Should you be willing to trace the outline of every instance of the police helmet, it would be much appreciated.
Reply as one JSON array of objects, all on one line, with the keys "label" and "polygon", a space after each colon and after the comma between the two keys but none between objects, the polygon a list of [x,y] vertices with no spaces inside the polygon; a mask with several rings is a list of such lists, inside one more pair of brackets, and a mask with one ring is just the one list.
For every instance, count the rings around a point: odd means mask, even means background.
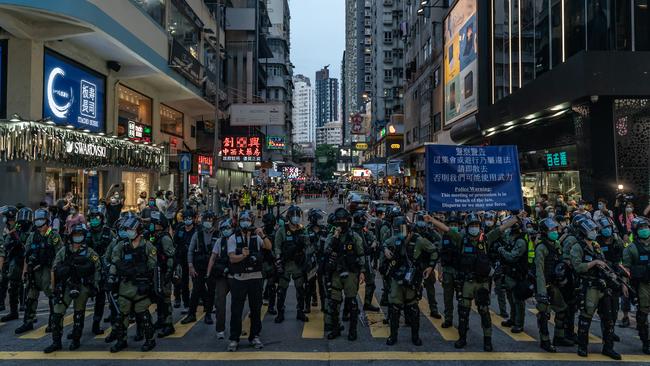
[{"label": "police helmet", "polygon": [[420,230],[427,228],[427,223],[425,220],[425,216],[427,216],[427,213],[423,211],[420,211],[415,214],[414,219],[415,217],[415,227],[418,229],[422,229]]},{"label": "police helmet", "polygon": [[4,206],[0,207],[0,215],[2,215],[8,219],[6,220],[15,220],[18,212],[18,209],[14,206]]},{"label": "police helmet", "polygon": [[646,228],[650,227],[650,221],[648,218],[641,216],[637,216],[632,220],[631,225],[633,232],[636,233],[639,229]]},{"label": "police helmet", "polygon": [[133,230],[131,231],[135,231],[140,234],[142,230],[142,226],[140,221],[141,220],[136,217],[128,217],[123,220],[120,226],[120,230],[128,231]]},{"label": "police helmet", "polygon": [[578,233],[582,236],[586,238],[587,238],[590,232],[598,232],[598,224],[595,223],[592,219],[586,218],[578,223]]},{"label": "police helmet", "polygon": [[480,225],[481,221],[478,215],[474,213],[470,213],[466,216],[465,220],[465,224],[468,226],[475,224]]},{"label": "police helmet", "polygon": [[327,224],[330,225],[334,225],[335,215],[334,213],[330,213],[328,216],[327,220]]},{"label": "police helmet", "polygon": [[163,230],[167,228],[168,226],[168,221],[164,214],[159,211],[155,210],[157,211],[151,211],[150,218],[151,222],[155,225],[160,225],[163,229]]},{"label": "police helmet", "polygon": [[301,217],[302,216],[302,212],[301,208],[295,205],[291,205],[287,210],[287,212],[286,216],[290,218],[291,217],[297,216]]},{"label": "police helmet", "polygon": [[391,208],[387,210],[386,214],[386,218],[391,221],[394,217],[402,215],[402,212],[399,206],[392,206]]},{"label": "police helmet", "polygon": [[76,234],[83,234],[84,238],[87,235],[88,231],[88,230],[85,224],[81,223],[73,226],[70,231],[70,235],[73,236]]},{"label": "police helmet", "polygon": [[458,224],[460,224],[462,220],[461,220],[459,216],[453,214],[449,216],[446,221],[448,225],[453,223]]},{"label": "police helmet", "polygon": [[319,224],[319,221],[323,219],[323,217],[320,210],[316,209],[310,209],[308,212],[308,220],[310,224],[314,225]]},{"label": "police helmet", "polygon": [[602,216],[598,221],[598,224],[602,230],[603,229],[608,227],[612,227],[612,221],[607,217]]},{"label": "police helmet", "polygon": [[361,226],[365,226],[367,222],[367,215],[366,211],[362,210],[357,210],[352,214],[354,224],[360,225]]},{"label": "police helmet", "polygon": [[247,221],[251,223],[251,227],[254,222],[254,217],[251,213],[250,211],[246,210],[242,211],[241,211],[238,217],[238,222],[241,224],[242,221]]},{"label": "police helmet", "polygon": [[220,231],[226,230],[228,229],[232,229],[233,225],[232,220],[228,218],[222,221],[219,226]]},{"label": "police helmet", "polygon": [[496,221],[497,215],[495,211],[486,211],[483,216],[484,220],[491,220]]},{"label": "police helmet", "polygon": [[43,209],[38,209],[34,211],[34,223],[36,227],[41,227],[49,223],[49,213],[47,210]]},{"label": "police helmet", "polygon": [[214,211],[210,210],[207,210],[203,212],[201,216],[201,220],[202,222],[209,221],[213,221],[216,217],[216,215]]},{"label": "police helmet", "polygon": [[19,209],[16,215],[16,221],[20,223],[27,223],[27,222],[31,223],[33,220],[33,213],[32,209],[25,207]]},{"label": "police helmet", "polygon": [[543,233],[547,233],[552,230],[559,227],[559,224],[552,218],[545,218],[539,222],[539,230]]},{"label": "police helmet", "polygon": [[341,227],[348,227],[351,222],[351,217],[350,212],[346,209],[341,207],[337,209],[336,209],[334,213],[333,221],[333,225]]},{"label": "police helmet", "polygon": [[585,220],[586,220],[590,219],[584,214],[575,214],[572,219],[571,224],[574,229],[579,231],[580,229],[580,223]]},{"label": "police helmet", "polygon": [[155,210],[149,207],[146,207],[142,209],[140,213],[140,218],[142,221],[143,222],[149,222],[151,219],[151,214]]},{"label": "police helmet", "polygon": [[182,218],[185,219],[193,219],[195,215],[194,210],[191,209],[191,208],[187,208],[182,211]]}]

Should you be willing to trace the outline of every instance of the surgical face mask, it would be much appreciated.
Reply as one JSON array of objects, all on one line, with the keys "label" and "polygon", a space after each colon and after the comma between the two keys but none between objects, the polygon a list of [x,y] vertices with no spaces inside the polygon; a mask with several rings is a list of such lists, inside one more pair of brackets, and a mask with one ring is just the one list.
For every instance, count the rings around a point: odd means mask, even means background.
[{"label": "surgical face mask", "polygon": [[599,210],[603,210],[605,206],[604,205],[603,203],[598,203],[598,208]]},{"label": "surgical face mask", "polygon": [[642,228],[644,229],[639,229],[637,232],[639,238],[644,239],[644,240],[649,238],[650,236],[650,228]]},{"label": "surgical face mask", "polygon": [[592,240],[590,241],[596,240],[597,236],[597,232],[595,231],[591,231],[587,233],[587,239]]},{"label": "surgical face mask", "polygon": [[207,230],[211,230],[213,226],[213,223],[209,221],[206,221],[202,222],[202,224],[203,228]]},{"label": "surgical face mask", "polygon": [[186,226],[189,226],[193,224],[193,220],[191,219],[186,219],[183,221]]},{"label": "surgical face mask", "polygon": [[249,229],[251,227],[252,223],[249,221],[241,221],[240,223],[240,227],[243,229]]},{"label": "surgical face mask", "polygon": [[626,213],[632,213],[633,211],[633,207],[626,207]]},{"label": "surgical face mask", "polygon": [[113,197],[110,199],[110,203],[113,204],[117,204],[117,199],[114,197]]},{"label": "surgical face mask", "polygon": [[150,232],[154,232],[155,230],[155,224],[151,223],[149,225],[149,230]]},{"label": "surgical face mask", "polygon": [[91,227],[97,227],[101,224],[101,220],[98,218],[91,218],[89,222]]},{"label": "surgical face mask", "polygon": [[292,216],[290,219],[290,220],[293,225],[297,225],[300,224],[301,220],[302,219],[298,216]]},{"label": "surgical face mask", "polygon": [[137,236],[137,232],[134,230],[127,230],[126,232],[128,239],[132,240],[136,238]]},{"label": "surgical face mask", "polygon": [[485,225],[488,227],[492,227],[494,225],[494,221],[490,220],[486,220],[488,221],[485,221]]},{"label": "surgical face mask", "polygon": [[612,228],[608,227],[601,229],[601,235],[604,237],[608,238],[612,236]]},{"label": "surgical face mask", "polygon": [[128,238],[128,234],[127,231],[123,230],[119,230],[118,232],[118,236],[122,239],[124,239]]},{"label": "surgical face mask", "polygon": [[478,227],[469,227],[467,230],[467,231],[470,236],[474,236],[474,237],[479,235],[480,233],[480,228]]},{"label": "surgical face mask", "polygon": [[76,235],[72,237],[72,241],[77,244],[82,243],[84,241],[85,237],[81,235]]},{"label": "surgical face mask", "polygon": [[559,236],[559,233],[556,231],[552,231],[548,233],[547,236],[550,240],[554,241],[558,240]]},{"label": "surgical face mask", "polygon": [[222,236],[225,237],[229,237],[233,234],[233,230],[230,228],[228,229],[223,229],[222,232]]},{"label": "surgical face mask", "polygon": [[39,219],[34,221],[34,225],[39,228],[45,225],[46,224],[46,220],[44,219]]}]

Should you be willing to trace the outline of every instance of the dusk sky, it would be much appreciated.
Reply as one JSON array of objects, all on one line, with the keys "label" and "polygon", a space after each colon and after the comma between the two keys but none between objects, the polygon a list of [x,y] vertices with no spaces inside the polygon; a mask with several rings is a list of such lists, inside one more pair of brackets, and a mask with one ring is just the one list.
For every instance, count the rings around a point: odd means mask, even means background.
[{"label": "dusk sky", "polygon": [[294,75],[303,74],[309,77],[313,85],[316,71],[326,65],[330,65],[330,77],[340,79],[342,55],[345,48],[345,0],[290,0],[291,22],[291,59],[294,66]]}]

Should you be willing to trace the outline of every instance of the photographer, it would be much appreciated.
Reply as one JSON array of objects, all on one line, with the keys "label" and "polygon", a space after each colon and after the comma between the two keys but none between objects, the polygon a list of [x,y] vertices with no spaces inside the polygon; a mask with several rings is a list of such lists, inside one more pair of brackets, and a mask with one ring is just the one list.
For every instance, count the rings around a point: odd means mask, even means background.
[{"label": "photographer", "polygon": [[619,232],[625,243],[631,242],[629,236],[632,232],[632,221],[637,216],[634,211],[634,195],[621,193],[617,195],[614,210],[615,222]]},{"label": "photographer", "polygon": [[225,339],[226,305],[227,296],[230,291],[228,280],[229,269],[228,241],[234,232],[231,219],[226,219],[219,226],[220,236],[216,244],[213,246],[207,270],[207,276],[214,278],[214,286],[216,295],[215,299],[216,321],[216,330],[218,339]]}]

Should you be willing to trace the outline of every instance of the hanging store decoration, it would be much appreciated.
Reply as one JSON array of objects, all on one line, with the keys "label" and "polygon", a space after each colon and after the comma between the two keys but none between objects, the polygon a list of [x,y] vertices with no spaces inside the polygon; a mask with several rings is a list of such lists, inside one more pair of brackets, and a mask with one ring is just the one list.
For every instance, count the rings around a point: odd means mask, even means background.
[{"label": "hanging store decoration", "polygon": [[71,166],[87,168],[96,168],[110,166],[116,166],[152,170],[167,171],[168,162],[164,148],[137,144],[131,142],[53,126],[34,122],[0,122],[0,162],[13,161],[17,160],[36,161],[52,161]]}]

